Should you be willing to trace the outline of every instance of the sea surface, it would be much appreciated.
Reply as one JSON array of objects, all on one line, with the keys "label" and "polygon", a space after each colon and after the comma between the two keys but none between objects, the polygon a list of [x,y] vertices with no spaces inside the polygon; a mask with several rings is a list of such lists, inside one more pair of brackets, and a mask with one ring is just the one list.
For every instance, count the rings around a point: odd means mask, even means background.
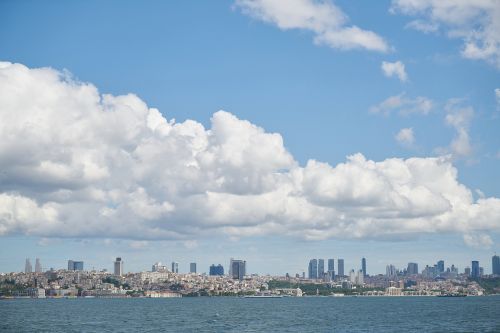
[{"label": "sea surface", "polygon": [[0,332],[316,332],[500,332],[500,296],[480,297],[447,298],[427,297],[316,297],[261,299],[230,297],[215,297],[152,299],[22,299],[0,301]]}]

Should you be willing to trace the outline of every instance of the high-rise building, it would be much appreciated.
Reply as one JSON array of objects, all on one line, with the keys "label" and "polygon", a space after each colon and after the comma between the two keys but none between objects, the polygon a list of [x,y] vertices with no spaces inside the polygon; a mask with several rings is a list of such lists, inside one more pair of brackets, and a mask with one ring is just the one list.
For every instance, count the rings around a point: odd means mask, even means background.
[{"label": "high-rise building", "polygon": [[324,277],[325,271],[325,263],[324,259],[318,259],[318,272],[317,276],[320,280],[321,279]]},{"label": "high-rise building", "polygon": [[483,276],[484,274],[484,269],[485,268],[481,267],[479,269],[479,276]]},{"label": "high-rise building", "polygon": [[117,257],[114,263],[114,275],[121,276],[123,275],[123,262],[121,258],[122,257]]},{"label": "high-rise building", "polygon": [[346,275],[344,273],[344,259],[339,259],[337,260],[338,270],[338,276],[342,277],[342,276]]},{"label": "high-rise building", "polygon": [[152,272],[164,272],[168,271],[167,266],[161,264],[163,263],[159,262],[156,262],[156,263],[152,265]]},{"label": "high-rise building", "polygon": [[441,260],[437,262],[437,267],[438,273],[443,273],[445,270],[444,266],[444,262],[445,261]]},{"label": "high-rise building", "polygon": [[311,279],[317,279],[318,277],[318,263],[317,259],[311,259],[309,263],[308,272],[308,278]]},{"label": "high-rise building", "polygon": [[222,265],[220,264],[219,263],[216,267],[214,264],[212,264],[209,269],[209,275],[214,276],[218,275],[220,276],[224,275],[224,269]]},{"label": "high-rise building", "polygon": [[334,259],[328,259],[328,271],[333,271],[335,270],[334,265]]},{"label": "high-rise building", "polygon": [[419,271],[418,270],[418,264],[416,263],[408,263],[407,270],[407,274],[410,275],[417,275]]},{"label": "high-rise building", "polygon": [[498,255],[494,255],[492,258],[492,274],[495,275],[500,275],[500,258]]},{"label": "high-rise building", "polygon": [[196,263],[192,262],[194,263],[190,263],[190,273],[197,273],[197,270],[196,267],[197,269],[196,265],[197,267]]},{"label": "high-rise building", "polygon": [[366,259],[363,257],[361,261],[361,267],[363,268],[361,268],[363,275],[363,277],[366,277],[367,276],[366,269]]},{"label": "high-rise building", "polygon": [[71,271],[83,271],[84,267],[84,263],[85,262],[81,261],[68,260],[68,270]]},{"label": "high-rise building", "polygon": [[25,273],[32,273],[32,265],[29,258],[26,258],[25,263]]},{"label": "high-rise building", "polygon": [[246,275],[246,261],[243,260],[231,259],[231,277],[234,279],[243,280],[244,276]]},{"label": "high-rise building", "polygon": [[386,276],[390,278],[397,277],[397,271],[394,265],[391,264],[386,266]]},{"label": "high-rise building", "polygon": [[466,267],[464,270],[464,274],[467,276],[471,276],[471,269],[470,267]]},{"label": "high-rise building", "polygon": [[171,265],[171,269],[172,273],[178,273],[179,271],[178,267],[179,263],[177,262],[172,262]]},{"label": "high-rise building", "polygon": [[479,278],[480,276],[480,272],[479,261],[472,261],[471,270],[471,277],[474,278]]},{"label": "high-rise building", "polygon": [[36,258],[35,267],[35,272],[37,273],[41,273],[42,271],[42,267],[40,261],[40,259],[38,258]]}]

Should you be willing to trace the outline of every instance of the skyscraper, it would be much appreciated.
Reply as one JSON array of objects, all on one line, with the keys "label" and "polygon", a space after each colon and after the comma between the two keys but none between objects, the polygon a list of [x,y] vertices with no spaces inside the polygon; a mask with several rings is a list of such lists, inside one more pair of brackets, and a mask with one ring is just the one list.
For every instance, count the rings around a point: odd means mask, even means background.
[{"label": "skyscraper", "polygon": [[445,261],[441,260],[437,262],[437,265],[438,273],[443,273],[445,271],[444,266],[444,262]]},{"label": "skyscraper", "polygon": [[464,270],[464,274],[467,276],[471,276],[471,269],[470,267],[466,267]]},{"label": "skyscraper", "polygon": [[391,264],[386,266],[386,276],[390,278],[396,277],[397,275],[397,271],[394,265]]},{"label": "skyscraper", "polygon": [[325,267],[324,263],[325,265],[324,259],[318,259],[318,272],[317,277],[321,279],[324,277],[325,271],[324,269]]},{"label": "skyscraper", "polygon": [[494,255],[492,258],[492,274],[495,275],[500,275],[500,258],[498,255]]},{"label": "skyscraper", "polygon": [[339,259],[337,260],[338,264],[337,262],[338,268],[338,276],[342,276],[341,277],[345,275],[344,272],[344,259]]},{"label": "skyscraper", "polygon": [[318,264],[317,259],[311,259],[309,263],[308,272],[308,278],[311,279],[317,279],[318,277]]},{"label": "skyscraper", "polygon": [[31,273],[32,271],[32,265],[29,258],[26,258],[25,263],[25,273]]},{"label": "skyscraper", "polygon": [[328,259],[328,271],[332,271],[336,270],[334,268],[334,259]]},{"label": "skyscraper", "polygon": [[123,275],[123,262],[121,258],[122,257],[117,257],[114,263],[114,275],[121,276]]},{"label": "skyscraper", "polygon": [[224,275],[224,269],[222,265],[220,264],[216,266],[213,264],[212,264],[209,269],[209,275],[214,276],[218,275],[220,276]]},{"label": "skyscraper", "polygon": [[366,270],[366,259],[363,257],[361,261],[361,265],[362,269],[361,268],[363,276],[364,277],[368,276],[367,275]]},{"label": "skyscraper", "polygon": [[178,262],[172,262],[171,265],[171,269],[172,273],[178,273],[179,269],[178,268],[178,264],[179,266]]},{"label": "skyscraper", "polygon": [[242,260],[231,259],[232,266],[231,269],[231,277],[234,279],[243,280],[243,279],[246,274],[246,261]]},{"label": "skyscraper", "polygon": [[35,267],[35,272],[37,273],[41,273],[42,271],[42,267],[40,261],[40,259],[38,258],[36,258]]},{"label": "skyscraper", "polygon": [[194,263],[190,263],[190,273],[197,273],[196,264],[197,263],[192,262]]},{"label": "skyscraper", "polygon": [[479,261],[472,261],[471,272],[471,277],[474,278],[479,278],[480,276],[480,274]]},{"label": "skyscraper", "polygon": [[68,270],[73,271],[83,271],[84,267],[84,263],[85,262],[81,261],[68,260]]},{"label": "skyscraper", "polygon": [[418,274],[418,264],[416,263],[408,263],[407,270],[407,274],[410,275],[414,275]]}]

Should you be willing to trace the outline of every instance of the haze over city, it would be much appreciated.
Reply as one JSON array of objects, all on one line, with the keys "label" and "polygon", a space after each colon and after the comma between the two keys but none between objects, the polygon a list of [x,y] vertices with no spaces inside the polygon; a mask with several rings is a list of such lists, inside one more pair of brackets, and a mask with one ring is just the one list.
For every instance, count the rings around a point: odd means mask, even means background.
[{"label": "haze over city", "polygon": [[44,268],[66,268],[68,260],[82,260],[87,268],[112,270],[117,257],[123,258],[125,271],[148,271],[155,262],[178,262],[180,271],[189,272],[189,264],[196,261],[199,272],[207,272],[212,264],[228,265],[230,258],[245,259],[247,273],[285,275],[307,272],[310,258],[344,258],[346,271],[361,269],[361,257],[366,258],[368,274],[385,274],[387,264],[403,270],[412,261],[422,269],[443,259],[447,266],[455,265],[461,273],[476,260],[490,275],[492,255],[499,253],[500,209],[500,4],[495,1],[474,2],[410,1],[402,0],[365,2],[294,0],[281,7],[271,0],[238,0],[194,3],[150,1],[145,6],[131,1],[40,2],[30,1],[2,1],[0,7],[0,272],[23,272],[26,258],[40,258]]}]

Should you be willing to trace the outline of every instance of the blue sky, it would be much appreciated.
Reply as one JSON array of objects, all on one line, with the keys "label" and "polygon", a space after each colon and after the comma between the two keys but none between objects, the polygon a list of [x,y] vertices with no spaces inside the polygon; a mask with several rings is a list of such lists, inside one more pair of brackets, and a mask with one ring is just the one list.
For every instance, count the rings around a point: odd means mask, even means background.
[{"label": "blue sky", "polygon": [[[334,166],[346,162],[346,156],[361,152],[368,160],[381,161],[391,158],[450,156],[451,163],[458,171],[457,182],[470,189],[475,197],[500,198],[500,104],[494,93],[500,86],[499,49],[475,58],[462,51],[471,38],[466,34],[472,24],[477,24],[499,35],[495,25],[480,18],[485,8],[464,8],[479,11],[477,17],[444,17],[428,14],[436,8],[406,8],[405,1],[325,1],[350,19],[340,27],[356,26],[374,33],[385,41],[387,50],[374,50],[362,45],[347,49],[315,43],[314,38],[331,28],[328,22],[316,30],[297,24],[291,29],[282,28],[288,13],[266,7],[266,1],[169,2],[101,1],[2,1],[0,5],[0,60],[33,68],[50,67],[57,71],[69,71],[76,81],[92,83],[102,94],[120,95],[133,93],[169,120],[175,118],[177,124],[191,118],[209,130],[214,112],[223,110],[263,128],[268,133],[279,133],[289,154],[303,167],[312,159]],[[493,216],[486,227],[466,229],[473,239],[488,239],[485,245],[465,246],[462,231],[443,229],[410,237],[346,238],[339,234],[319,240],[305,240],[295,236],[282,236],[274,231],[251,236],[201,232],[179,240],[154,240],[103,234],[99,237],[85,233],[65,234],[25,231],[21,228],[6,232],[0,239],[0,272],[21,270],[26,257],[40,257],[45,266],[63,267],[68,257],[85,260],[87,266],[110,268],[112,256],[122,256],[131,270],[149,269],[154,261],[178,261],[187,268],[190,261],[197,261],[205,272],[212,263],[227,264],[230,257],[246,258],[253,273],[295,273],[304,270],[309,257],[345,257],[347,268],[358,268],[364,255],[375,272],[383,272],[387,263],[403,268],[408,261],[416,261],[423,266],[442,259],[461,268],[478,258],[489,272],[491,255],[498,249],[500,218]],[[406,82],[394,75],[387,77],[381,67],[384,62],[405,64]],[[400,106],[385,113],[369,111],[392,96],[399,96]],[[433,102],[429,111],[403,112],[419,97]],[[407,26],[415,19],[439,26],[439,30],[425,33]],[[472,110],[466,121],[455,126],[445,120],[448,115],[460,115],[463,109]],[[453,141],[462,134],[465,139],[466,150],[453,149]],[[23,192],[14,185],[9,187],[4,184],[0,189],[4,193]],[[396,137],[404,128],[411,129],[411,135]],[[500,49],[499,42],[485,37],[485,41]],[[39,197],[30,196],[40,205],[45,202]],[[302,4],[319,4],[304,0]]]}]

